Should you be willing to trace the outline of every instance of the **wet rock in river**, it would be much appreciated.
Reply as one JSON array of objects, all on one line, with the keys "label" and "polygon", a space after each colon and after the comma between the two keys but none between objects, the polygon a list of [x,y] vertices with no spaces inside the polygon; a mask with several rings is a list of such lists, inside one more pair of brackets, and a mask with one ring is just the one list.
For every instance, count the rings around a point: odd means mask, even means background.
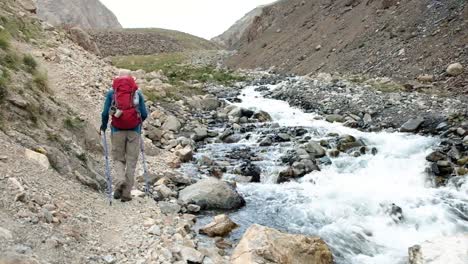
[{"label": "wet rock in river", "polygon": [[387,208],[386,212],[392,219],[395,223],[396,223],[400,222],[404,220],[403,212],[402,208],[393,203]]},{"label": "wet rock in river", "polygon": [[309,160],[302,160],[298,162],[294,162],[291,166],[284,170],[280,172],[277,182],[277,183],[281,183],[290,181],[292,179],[302,177],[309,173],[313,171],[320,171],[320,168],[316,165],[315,161]]},{"label": "wet rock in river", "polygon": [[327,115],[326,117],[326,121],[333,123],[334,122],[342,123],[345,122],[345,118],[343,116],[335,114],[331,114],[333,115]]},{"label": "wet rock in river", "polygon": [[319,144],[313,141],[310,141],[303,146],[306,151],[312,155],[313,155],[314,158],[320,158],[326,155],[325,149]]},{"label": "wet rock in river", "polygon": [[420,117],[416,117],[418,118],[413,118],[409,120],[400,127],[400,132],[416,132],[421,125],[423,124],[424,120],[424,118]]},{"label": "wet rock in river", "polygon": [[195,134],[193,136],[193,140],[197,142],[199,141],[203,141],[204,139],[208,137],[208,132],[206,127],[198,127],[194,129]]},{"label": "wet rock in river", "polygon": [[266,137],[259,142],[259,145],[262,146],[270,146],[274,143],[273,142],[270,136],[268,136]]},{"label": "wet rock in river", "polygon": [[179,192],[179,199],[186,204],[194,204],[198,205],[203,209],[236,209],[245,205],[245,201],[241,195],[231,186],[226,182],[213,178],[206,178],[208,179],[203,179]]},{"label": "wet rock in river", "polygon": [[251,182],[260,182],[261,169],[257,165],[253,164],[250,162],[245,162],[235,168],[233,172],[240,175],[245,176],[251,177]]},{"label": "wet rock in river", "polygon": [[260,122],[268,122],[272,121],[272,117],[267,112],[259,110],[254,113],[252,117]]}]

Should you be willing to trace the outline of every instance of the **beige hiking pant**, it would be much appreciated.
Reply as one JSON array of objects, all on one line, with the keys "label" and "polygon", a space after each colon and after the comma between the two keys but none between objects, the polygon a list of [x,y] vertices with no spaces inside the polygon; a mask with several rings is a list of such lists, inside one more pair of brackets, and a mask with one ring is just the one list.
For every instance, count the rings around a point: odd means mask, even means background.
[{"label": "beige hiking pant", "polygon": [[134,183],[134,176],[137,163],[138,162],[139,152],[140,137],[138,133],[134,131],[118,131],[112,133],[111,137],[112,145],[112,156],[115,163],[115,169],[116,173],[115,182],[115,191],[121,193],[123,197],[131,198],[131,193]]}]

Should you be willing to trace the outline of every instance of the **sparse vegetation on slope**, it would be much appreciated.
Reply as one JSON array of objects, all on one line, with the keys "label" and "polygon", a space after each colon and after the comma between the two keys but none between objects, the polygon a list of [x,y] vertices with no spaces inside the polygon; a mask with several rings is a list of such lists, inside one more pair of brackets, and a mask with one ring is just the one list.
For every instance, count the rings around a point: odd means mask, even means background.
[{"label": "sparse vegetation on slope", "polygon": [[95,41],[103,56],[141,55],[151,55],[160,53],[179,52],[194,50],[215,50],[219,48],[216,44],[202,38],[178,31],[153,28],[151,29],[129,29],[107,30],[95,30],[89,32]]}]

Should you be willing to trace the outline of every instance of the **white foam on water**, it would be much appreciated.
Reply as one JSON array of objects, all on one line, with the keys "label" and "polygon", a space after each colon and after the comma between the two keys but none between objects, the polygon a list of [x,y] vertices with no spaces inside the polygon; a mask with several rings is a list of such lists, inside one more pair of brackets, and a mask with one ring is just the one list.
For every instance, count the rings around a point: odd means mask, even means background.
[{"label": "white foam on water", "polygon": [[[255,218],[265,214],[263,222],[270,221],[275,226],[291,232],[314,234],[323,237],[333,249],[338,263],[375,264],[385,264],[406,263],[408,247],[432,238],[468,232],[468,223],[454,213],[454,206],[466,204],[468,200],[468,188],[467,183],[458,189],[452,188],[431,188],[426,181],[425,169],[427,165],[425,157],[438,142],[437,138],[426,137],[401,133],[368,133],[345,127],[340,124],[316,120],[317,116],[289,106],[288,102],[264,98],[253,86],[243,89],[242,102],[235,105],[247,108],[267,111],[278,125],[290,127],[299,126],[315,128],[322,133],[316,139],[323,138],[329,132],[352,135],[365,141],[367,145],[378,148],[378,155],[365,155],[356,158],[346,155],[332,159],[333,165],[323,167],[321,172],[314,172],[295,182],[280,184],[239,184],[239,190],[248,198],[247,209],[233,215],[234,218],[246,218],[250,207],[257,211],[250,222],[255,222]],[[402,208],[405,220],[396,224],[385,211],[392,202]],[[281,84],[268,87],[274,89]]]}]

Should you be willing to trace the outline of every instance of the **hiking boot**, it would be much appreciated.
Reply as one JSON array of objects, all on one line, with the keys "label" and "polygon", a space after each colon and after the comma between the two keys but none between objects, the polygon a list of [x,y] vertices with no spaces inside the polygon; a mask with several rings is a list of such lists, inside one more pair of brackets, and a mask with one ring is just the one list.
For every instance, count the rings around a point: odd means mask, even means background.
[{"label": "hiking boot", "polygon": [[122,191],[120,190],[115,190],[113,195],[114,199],[119,200],[117,199],[121,199],[122,195]]},{"label": "hiking boot", "polygon": [[122,198],[121,196],[121,202],[125,202],[123,203],[131,201],[133,199],[131,197],[127,197],[123,196]]}]

